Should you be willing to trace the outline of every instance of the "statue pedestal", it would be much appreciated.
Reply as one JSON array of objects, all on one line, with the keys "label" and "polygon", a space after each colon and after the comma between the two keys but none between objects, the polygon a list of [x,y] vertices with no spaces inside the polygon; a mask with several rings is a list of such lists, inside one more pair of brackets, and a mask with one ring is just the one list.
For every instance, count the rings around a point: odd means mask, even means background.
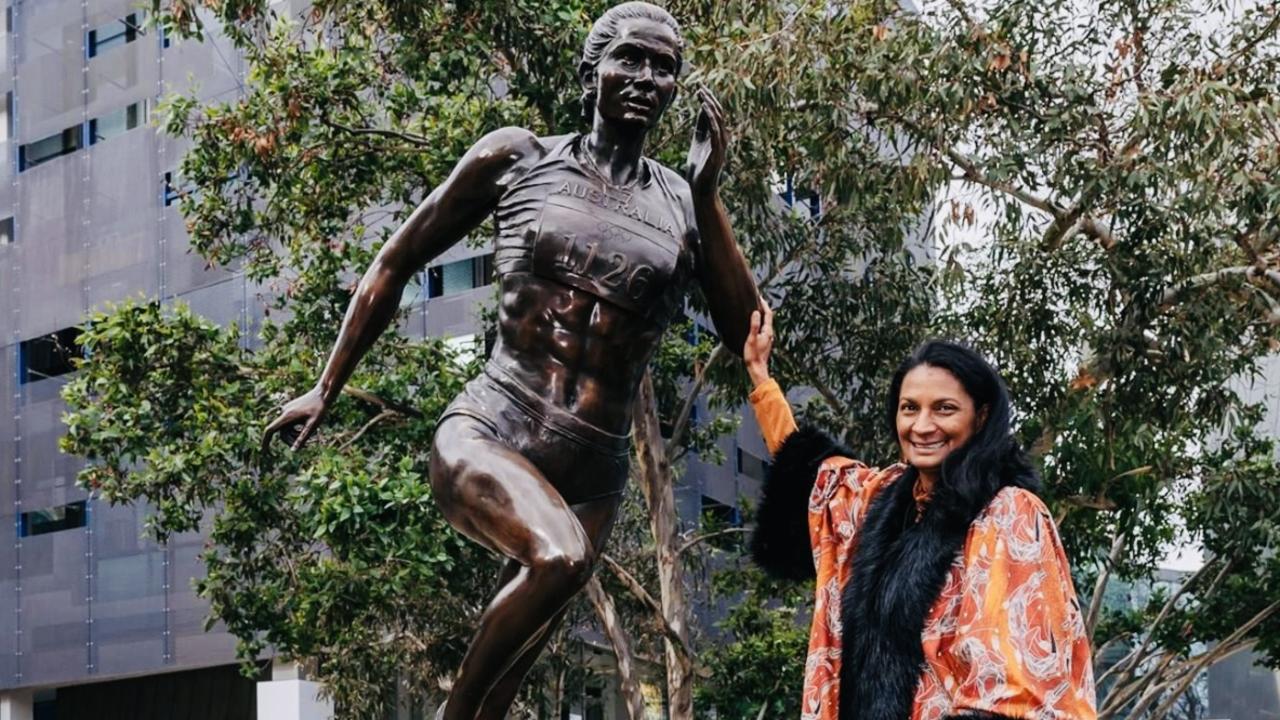
[{"label": "statue pedestal", "polygon": [[32,691],[26,690],[14,690],[0,696],[0,720],[32,720],[34,713],[34,704]]},{"label": "statue pedestal", "polygon": [[331,700],[320,698],[321,684],[303,679],[296,664],[276,662],[272,669],[272,680],[259,682],[256,691],[258,720],[332,720],[334,713]]}]

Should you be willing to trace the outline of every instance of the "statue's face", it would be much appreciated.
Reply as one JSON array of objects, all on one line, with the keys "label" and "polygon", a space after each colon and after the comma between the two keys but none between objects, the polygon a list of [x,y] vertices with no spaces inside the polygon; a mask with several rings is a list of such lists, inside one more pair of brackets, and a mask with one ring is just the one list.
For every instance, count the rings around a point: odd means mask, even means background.
[{"label": "statue's face", "polygon": [[641,124],[647,128],[655,125],[676,94],[678,40],[674,32],[664,24],[645,19],[629,19],[620,23],[618,36],[609,46],[594,71],[597,94],[597,111],[604,119],[628,123]]}]

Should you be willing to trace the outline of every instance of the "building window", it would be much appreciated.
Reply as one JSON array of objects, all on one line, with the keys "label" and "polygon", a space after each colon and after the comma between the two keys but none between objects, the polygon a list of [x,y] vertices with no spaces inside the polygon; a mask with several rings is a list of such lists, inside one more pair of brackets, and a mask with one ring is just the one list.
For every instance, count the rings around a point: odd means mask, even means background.
[{"label": "building window", "polygon": [[82,330],[74,326],[54,332],[48,335],[24,341],[20,344],[19,363],[19,381],[23,384],[66,374],[75,371],[74,360],[83,356],[83,351],[77,340]]},{"label": "building window", "polygon": [[493,282],[494,271],[492,253],[428,268],[428,289],[427,298],[433,298],[445,296],[488,285]]},{"label": "building window", "polygon": [[460,367],[464,367],[474,361],[481,348],[482,339],[475,333],[444,338],[444,345],[457,353],[455,358],[456,364]]},{"label": "building window", "polygon": [[26,170],[48,161],[74,152],[82,147],[82,139],[81,126],[77,125],[36,141],[22,145],[19,149],[19,170]]},{"label": "building window", "polygon": [[146,122],[147,118],[148,103],[143,100],[89,121],[89,136],[91,145],[121,134]]},{"label": "building window", "polygon": [[113,47],[122,46],[135,40],[140,35],[138,21],[138,13],[132,13],[122,18],[111,21],[94,29],[89,31],[86,44],[88,57],[92,58]]},{"label": "building window", "polygon": [[736,472],[761,482],[764,482],[770,463],[750,453],[743,450],[739,447],[737,450],[736,465]]},{"label": "building window", "polygon": [[172,205],[179,200],[185,193],[174,184],[174,172],[164,172],[163,179],[164,183],[163,192],[163,204],[167,207]]},{"label": "building window", "polygon": [[12,216],[0,218],[0,246],[11,245],[14,241],[14,231],[15,227],[14,220]]},{"label": "building window", "polygon": [[13,115],[13,94],[11,91],[6,93],[4,105],[0,110],[0,139],[11,139],[13,136],[13,125],[12,121]]},{"label": "building window", "polygon": [[783,186],[779,189],[779,196],[786,208],[793,210],[801,210],[806,211],[810,219],[817,219],[821,214],[821,199],[817,193],[796,188],[793,176],[788,175]]},{"label": "building window", "polygon": [[85,527],[87,518],[86,501],[79,501],[73,503],[26,512],[20,514],[19,531],[20,537],[26,537],[45,534],[64,530]]}]

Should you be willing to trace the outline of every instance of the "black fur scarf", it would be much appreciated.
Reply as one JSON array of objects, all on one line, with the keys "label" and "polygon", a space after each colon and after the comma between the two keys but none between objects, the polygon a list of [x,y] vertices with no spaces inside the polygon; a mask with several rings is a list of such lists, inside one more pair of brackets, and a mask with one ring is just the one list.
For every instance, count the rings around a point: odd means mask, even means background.
[{"label": "black fur scarf", "polygon": [[[937,488],[920,521],[915,523],[915,469],[908,469],[898,480],[880,492],[868,510],[853,560],[854,571],[843,589],[841,614],[843,627],[839,720],[909,720],[924,661],[921,637],[925,618],[941,590],[949,568],[962,549],[971,524],[999,490],[1008,485],[1035,488],[1035,479],[1020,462],[999,470],[988,486],[962,493],[946,487]],[[857,457],[817,429],[804,426],[786,440],[775,457],[766,480],[751,548],[756,562],[774,576],[795,579],[813,578],[815,571],[808,532],[808,501],[821,461],[834,455]],[[999,714],[970,712],[949,716],[946,720],[1016,720]]]}]

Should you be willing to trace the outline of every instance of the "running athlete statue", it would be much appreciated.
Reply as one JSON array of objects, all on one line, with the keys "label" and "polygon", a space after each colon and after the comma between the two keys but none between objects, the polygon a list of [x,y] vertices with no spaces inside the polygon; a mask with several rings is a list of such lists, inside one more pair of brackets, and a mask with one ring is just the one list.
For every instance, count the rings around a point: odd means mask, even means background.
[{"label": "running athlete statue", "polygon": [[484,613],[440,716],[448,720],[504,719],[525,674],[562,617],[569,599],[585,585],[615,521],[627,475],[632,407],[642,375],[667,325],[681,312],[683,297],[694,279],[704,292],[713,322],[728,349],[742,349],[759,295],[717,193],[728,141],[720,104],[704,89],[689,156],[689,180],[643,156],[645,138],[674,98],[683,57],[678,23],[664,9],[630,1],[608,10],[591,28],[578,69],[589,133],[540,138],[521,128],[502,128],[482,138],[385,244],[360,282],[317,387],[288,403],[266,430],[264,441],[280,430],[299,431],[293,447],[306,443],[361,357],[394,318],[404,285],[425,263],[459,241],[491,213],[496,221],[494,268],[500,288],[497,341],[486,367],[445,411],[433,440],[430,474],[435,499],[453,527],[509,559],[499,578],[499,590]]}]

